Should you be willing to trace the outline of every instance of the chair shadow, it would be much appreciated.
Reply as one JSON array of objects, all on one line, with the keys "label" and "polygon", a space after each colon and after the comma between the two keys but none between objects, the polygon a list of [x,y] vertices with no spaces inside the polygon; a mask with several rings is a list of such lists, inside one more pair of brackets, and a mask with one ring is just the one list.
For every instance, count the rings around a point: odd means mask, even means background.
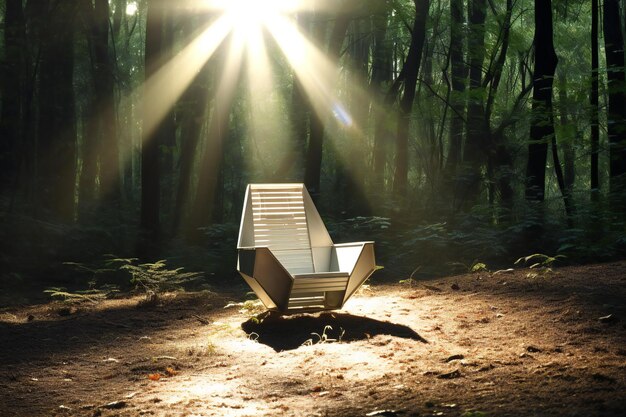
[{"label": "chair shadow", "polygon": [[297,349],[310,339],[316,344],[325,333],[326,338],[348,342],[368,339],[377,335],[389,335],[417,341],[424,343],[429,342],[409,327],[402,325],[344,313],[324,312],[317,315],[308,314],[293,316],[283,316],[267,312],[250,319],[241,324],[241,328],[248,334],[254,333],[258,335],[257,342],[262,343],[278,351]]}]

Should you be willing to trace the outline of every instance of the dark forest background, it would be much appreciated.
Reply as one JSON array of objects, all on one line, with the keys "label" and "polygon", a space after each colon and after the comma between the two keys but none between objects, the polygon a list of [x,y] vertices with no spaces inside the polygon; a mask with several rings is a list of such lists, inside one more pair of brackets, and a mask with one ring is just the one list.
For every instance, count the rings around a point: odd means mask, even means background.
[{"label": "dark forest background", "polygon": [[[297,14],[294,22],[338,70],[333,94],[343,106],[335,115],[321,116],[278,47],[266,33],[268,53],[276,84],[266,99],[280,112],[252,123],[255,85],[241,71],[229,99],[220,94],[229,41],[217,50],[155,126],[147,130],[143,82],[179,53],[216,14],[199,8],[193,0],[1,0],[0,5],[0,285],[9,288],[33,282],[87,284],[66,261],[92,270],[109,258],[139,258],[142,263],[166,258],[169,266],[201,271],[215,284],[233,281],[240,212],[246,185],[251,182],[304,182],[316,201],[335,241],[376,240],[378,261],[386,269],[376,276],[399,279],[470,270],[483,264],[492,269],[510,267],[516,258],[534,253],[565,256],[561,262],[577,263],[622,258],[626,253],[626,92],[624,58],[625,1],[613,0],[345,0]],[[150,95],[167,100],[167,90]],[[276,130],[278,121],[290,128]]]}]

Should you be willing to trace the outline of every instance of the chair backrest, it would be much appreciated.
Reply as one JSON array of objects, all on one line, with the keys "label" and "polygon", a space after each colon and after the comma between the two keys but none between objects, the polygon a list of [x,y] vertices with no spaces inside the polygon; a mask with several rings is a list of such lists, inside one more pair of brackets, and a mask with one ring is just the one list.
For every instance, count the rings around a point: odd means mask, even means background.
[{"label": "chair backrest", "polygon": [[306,189],[303,184],[250,184],[247,189],[239,237],[238,247],[248,247],[267,246],[290,274],[312,273],[320,269],[318,252],[323,248],[328,248],[332,245],[332,241]]}]

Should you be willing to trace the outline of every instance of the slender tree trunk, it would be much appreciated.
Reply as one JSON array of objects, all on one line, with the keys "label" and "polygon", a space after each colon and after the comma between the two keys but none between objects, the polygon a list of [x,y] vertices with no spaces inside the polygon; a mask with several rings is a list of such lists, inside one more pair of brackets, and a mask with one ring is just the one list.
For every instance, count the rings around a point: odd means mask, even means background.
[{"label": "slender tree trunk", "polygon": [[619,0],[604,0],[603,22],[607,68],[609,98],[608,119],[607,129],[608,133],[610,160],[609,172],[610,176],[610,190],[613,202],[621,206],[626,199],[623,195],[626,191],[626,102],[623,90],[625,86],[624,63],[624,45],[621,27]]},{"label": "slender tree trunk", "polygon": [[[161,180],[159,147],[162,133],[162,126],[159,126],[151,132],[144,132],[141,151],[141,221],[142,241],[140,245],[140,252],[143,257],[150,258],[157,256],[160,236],[160,196]],[[164,0],[149,0],[148,5],[146,29],[145,60],[145,74],[146,80],[158,70],[158,64],[163,53],[164,46],[163,41],[164,19]],[[148,107],[144,102],[144,113]],[[144,115],[144,119],[150,116]]]},{"label": "slender tree trunk", "polygon": [[121,195],[121,189],[116,107],[114,92],[114,65],[109,52],[110,27],[109,18],[109,5],[107,0],[96,0],[93,6],[87,3],[83,9],[88,23],[87,30],[92,59],[92,74],[94,90],[94,97],[87,121],[87,135],[84,139],[83,160],[83,167],[80,180],[80,200],[93,200],[95,196],[96,178],[99,178],[99,188],[103,198],[112,203],[119,202]]},{"label": "slender tree trunk", "polygon": [[190,195],[195,157],[203,129],[204,119],[207,114],[208,96],[208,65],[201,73],[196,77],[181,100],[181,107],[179,115],[180,121],[180,154],[178,162],[178,179],[175,194],[173,221],[174,232],[180,232],[179,228],[183,223],[187,205],[190,200]]},{"label": "slender tree trunk", "polygon": [[465,102],[464,93],[467,75],[466,66],[464,62],[464,25],[463,0],[450,0],[450,12],[451,16],[450,29],[450,51],[451,83],[452,87],[451,96],[451,102],[452,112],[450,120],[449,135],[449,149],[445,169],[447,178],[451,179],[455,177],[457,167],[461,159],[464,120],[462,116],[465,109]]},{"label": "slender tree trunk", "polygon": [[514,171],[513,158],[507,146],[502,130],[492,128],[492,116],[495,99],[500,83],[509,46],[511,23],[513,7],[513,0],[507,0],[506,9],[502,30],[502,44],[497,58],[483,81],[483,86],[489,86],[485,110],[485,119],[488,142],[488,165],[490,189],[489,198],[490,203],[495,202],[495,190],[499,192],[501,205],[510,211],[513,207],[514,191],[511,183]]},{"label": "slender tree trunk", "polygon": [[407,190],[408,176],[408,157],[409,149],[408,145],[410,120],[411,113],[416,92],[417,82],[426,32],[426,22],[429,10],[429,0],[414,0],[415,10],[415,18],[411,36],[411,42],[406,60],[403,69],[405,73],[404,90],[400,103],[400,108],[398,114],[396,144],[395,169],[393,187],[394,194],[400,196],[404,196]]},{"label": "slender tree trunk", "polygon": [[485,121],[483,93],[483,67],[485,56],[485,36],[486,0],[472,0],[468,12],[471,31],[469,37],[468,47],[469,75],[469,100],[467,114],[467,128],[466,143],[463,160],[463,172],[455,200],[470,206],[477,198],[481,190],[482,168],[486,161],[486,149],[488,145]]},{"label": "slender tree trunk", "polygon": [[[342,194],[344,201],[344,210],[347,216],[352,216],[356,215],[367,216],[371,215],[371,208],[365,193],[367,175],[366,152],[368,145],[366,141],[370,104],[364,97],[353,90],[348,89],[348,93],[353,93],[348,99],[348,108],[352,115],[354,126],[348,130],[348,142],[347,146],[348,154],[340,156],[337,161],[337,170],[342,173],[345,179],[343,182],[338,181],[338,185],[346,184]],[[360,84],[366,83],[369,76],[369,70],[371,39],[370,34],[372,30],[370,18],[361,16],[352,22],[352,38],[350,56],[351,63],[350,68],[353,79]]]},{"label": "slender tree trunk", "polygon": [[[175,203],[175,174],[174,170],[175,166],[176,137],[177,127],[175,120],[174,110],[170,109],[165,116],[161,126],[160,151],[161,193],[161,209],[163,213],[162,217],[165,219],[171,219]],[[177,12],[174,8],[170,8],[165,17],[163,35],[163,47],[164,61],[169,61],[174,56],[175,32],[175,26],[178,21],[178,16]]]},{"label": "slender tree trunk", "polygon": [[552,96],[553,79],[558,61],[553,44],[553,33],[551,0],[535,0],[535,34],[534,38],[535,52],[535,61],[533,75],[533,92],[532,115],[525,191],[526,199],[530,201],[544,201],[545,195],[545,177],[548,143],[554,135]]},{"label": "slender tree trunk", "polygon": [[[319,196],[320,190],[321,169],[323,150],[323,140],[325,132],[324,122],[316,112],[311,103],[309,123],[310,128],[309,143],[306,157],[305,172],[305,184],[311,195],[315,200]],[[350,21],[348,14],[340,12],[337,17],[336,21],[330,36],[328,50],[328,55],[334,62],[338,62],[339,56],[348,28]],[[315,38],[322,41],[326,32],[326,21],[317,22]]]},{"label": "slender tree trunk", "polygon": [[[290,112],[291,130],[290,142],[284,156],[272,176],[276,182],[280,182],[292,180],[298,182],[303,182],[305,162],[305,151],[307,143],[308,125],[309,118],[307,113],[306,94],[303,86],[294,71],[292,71],[291,100]],[[303,14],[298,16],[297,22],[299,27],[303,32],[308,34],[310,31],[310,15]]]},{"label": "slender tree trunk", "polygon": [[25,21],[22,0],[6,0],[4,15],[4,58],[2,76],[2,112],[0,116],[0,189],[4,188],[10,184],[17,174],[18,162],[17,150],[21,135],[22,105],[24,90],[24,76],[26,72],[24,55],[25,47]]},{"label": "slender tree trunk", "polygon": [[203,235],[200,228],[208,225],[220,217],[222,213],[216,213],[215,208],[219,206],[222,190],[222,168],[224,141],[228,135],[229,125],[229,118],[235,94],[236,86],[239,80],[241,66],[240,57],[232,53],[227,53],[226,62],[222,65],[223,70],[219,72],[219,78],[215,101],[206,141],[205,148],[201,158],[196,191],[188,222],[185,228],[187,239],[191,242],[199,242]]},{"label": "slender tree trunk", "polygon": [[[574,133],[570,136],[561,141],[563,150],[564,168],[563,176],[565,191],[566,189],[568,195],[572,196],[575,180],[575,152],[574,143],[577,136],[576,129],[574,128]],[[558,78],[559,84],[559,103],[560,123],[564,131],[570,130],[569,127],[572,122],[569,115],[569,101],[567,91],[567,78],[562,72]]]},{"label": "slender tree trunk", "polygon": [[53,4],[47,0],[41,0],[43,6],[48,13],[46,20],[39,29],[41,46],[40,73],[38,87],[39,92],[38,109],[38,135],[37,154],[39,191],[43,209],[49,210],[53,217],[61,221],[70,222],[74,217],[74,198],[76,171],[76,132],[73,82],[74,66],[74,25],[67,23],[76,20],[77,3],[73,0]]},{"label": "slender tree trunk", "polygon": [[599,35],[598,30],[599,16],[598,18],[599,9],[598,0],[592,0],[592,12],[591,16],[592,20],[591,31],[591,89],[590,94],[591,116],[591,170],[590,174],[591,182],[591,194],[594,201],[598,200],[600,187],[599,178],[599,98],[598,65],[599,56],[598,49],[598,43]]},{"label": "slender tree trunk", "polygon": [[375,126],[374,131],[373,170],[372,186],[379,192],[385,191],[385,170],[387,155],[387,137],[389,137],[389,130],[388,121],[386,115],[386,109],[375,104],[384,102],[384,90],[385,84],[390,84],[392,80],[392,75],[391,48],[387,34],[389,14],[388,10],[382,2],[382,10],[378,10],[374,17],[374,42],[372,62],[372,72],[370,89],[372,96],[378,98],[372,102],[372,108]]}]

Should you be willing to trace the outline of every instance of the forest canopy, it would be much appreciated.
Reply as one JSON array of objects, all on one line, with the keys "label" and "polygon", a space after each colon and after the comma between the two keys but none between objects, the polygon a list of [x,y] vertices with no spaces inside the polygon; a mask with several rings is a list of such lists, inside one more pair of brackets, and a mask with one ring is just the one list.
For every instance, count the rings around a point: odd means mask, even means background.
[{"label": "forest canopy", "polygon": [[109,0],[2,0],[0,34],[0,226],[2,281],[62,274],[62,261],[95,261],[110,253],[153,261],[167,257],[174,263],[230,276],[234,271],[235,245],[245,187],[249,183],[304,182],[336,240],[375,239],[380,262],[393,277],[447,272],[460,265],[509,265],[518,257],[540,252],[573,262],[619,258],[626,254],[626,117],[624,49],[625,3],[618,0],[299,0]]}]

